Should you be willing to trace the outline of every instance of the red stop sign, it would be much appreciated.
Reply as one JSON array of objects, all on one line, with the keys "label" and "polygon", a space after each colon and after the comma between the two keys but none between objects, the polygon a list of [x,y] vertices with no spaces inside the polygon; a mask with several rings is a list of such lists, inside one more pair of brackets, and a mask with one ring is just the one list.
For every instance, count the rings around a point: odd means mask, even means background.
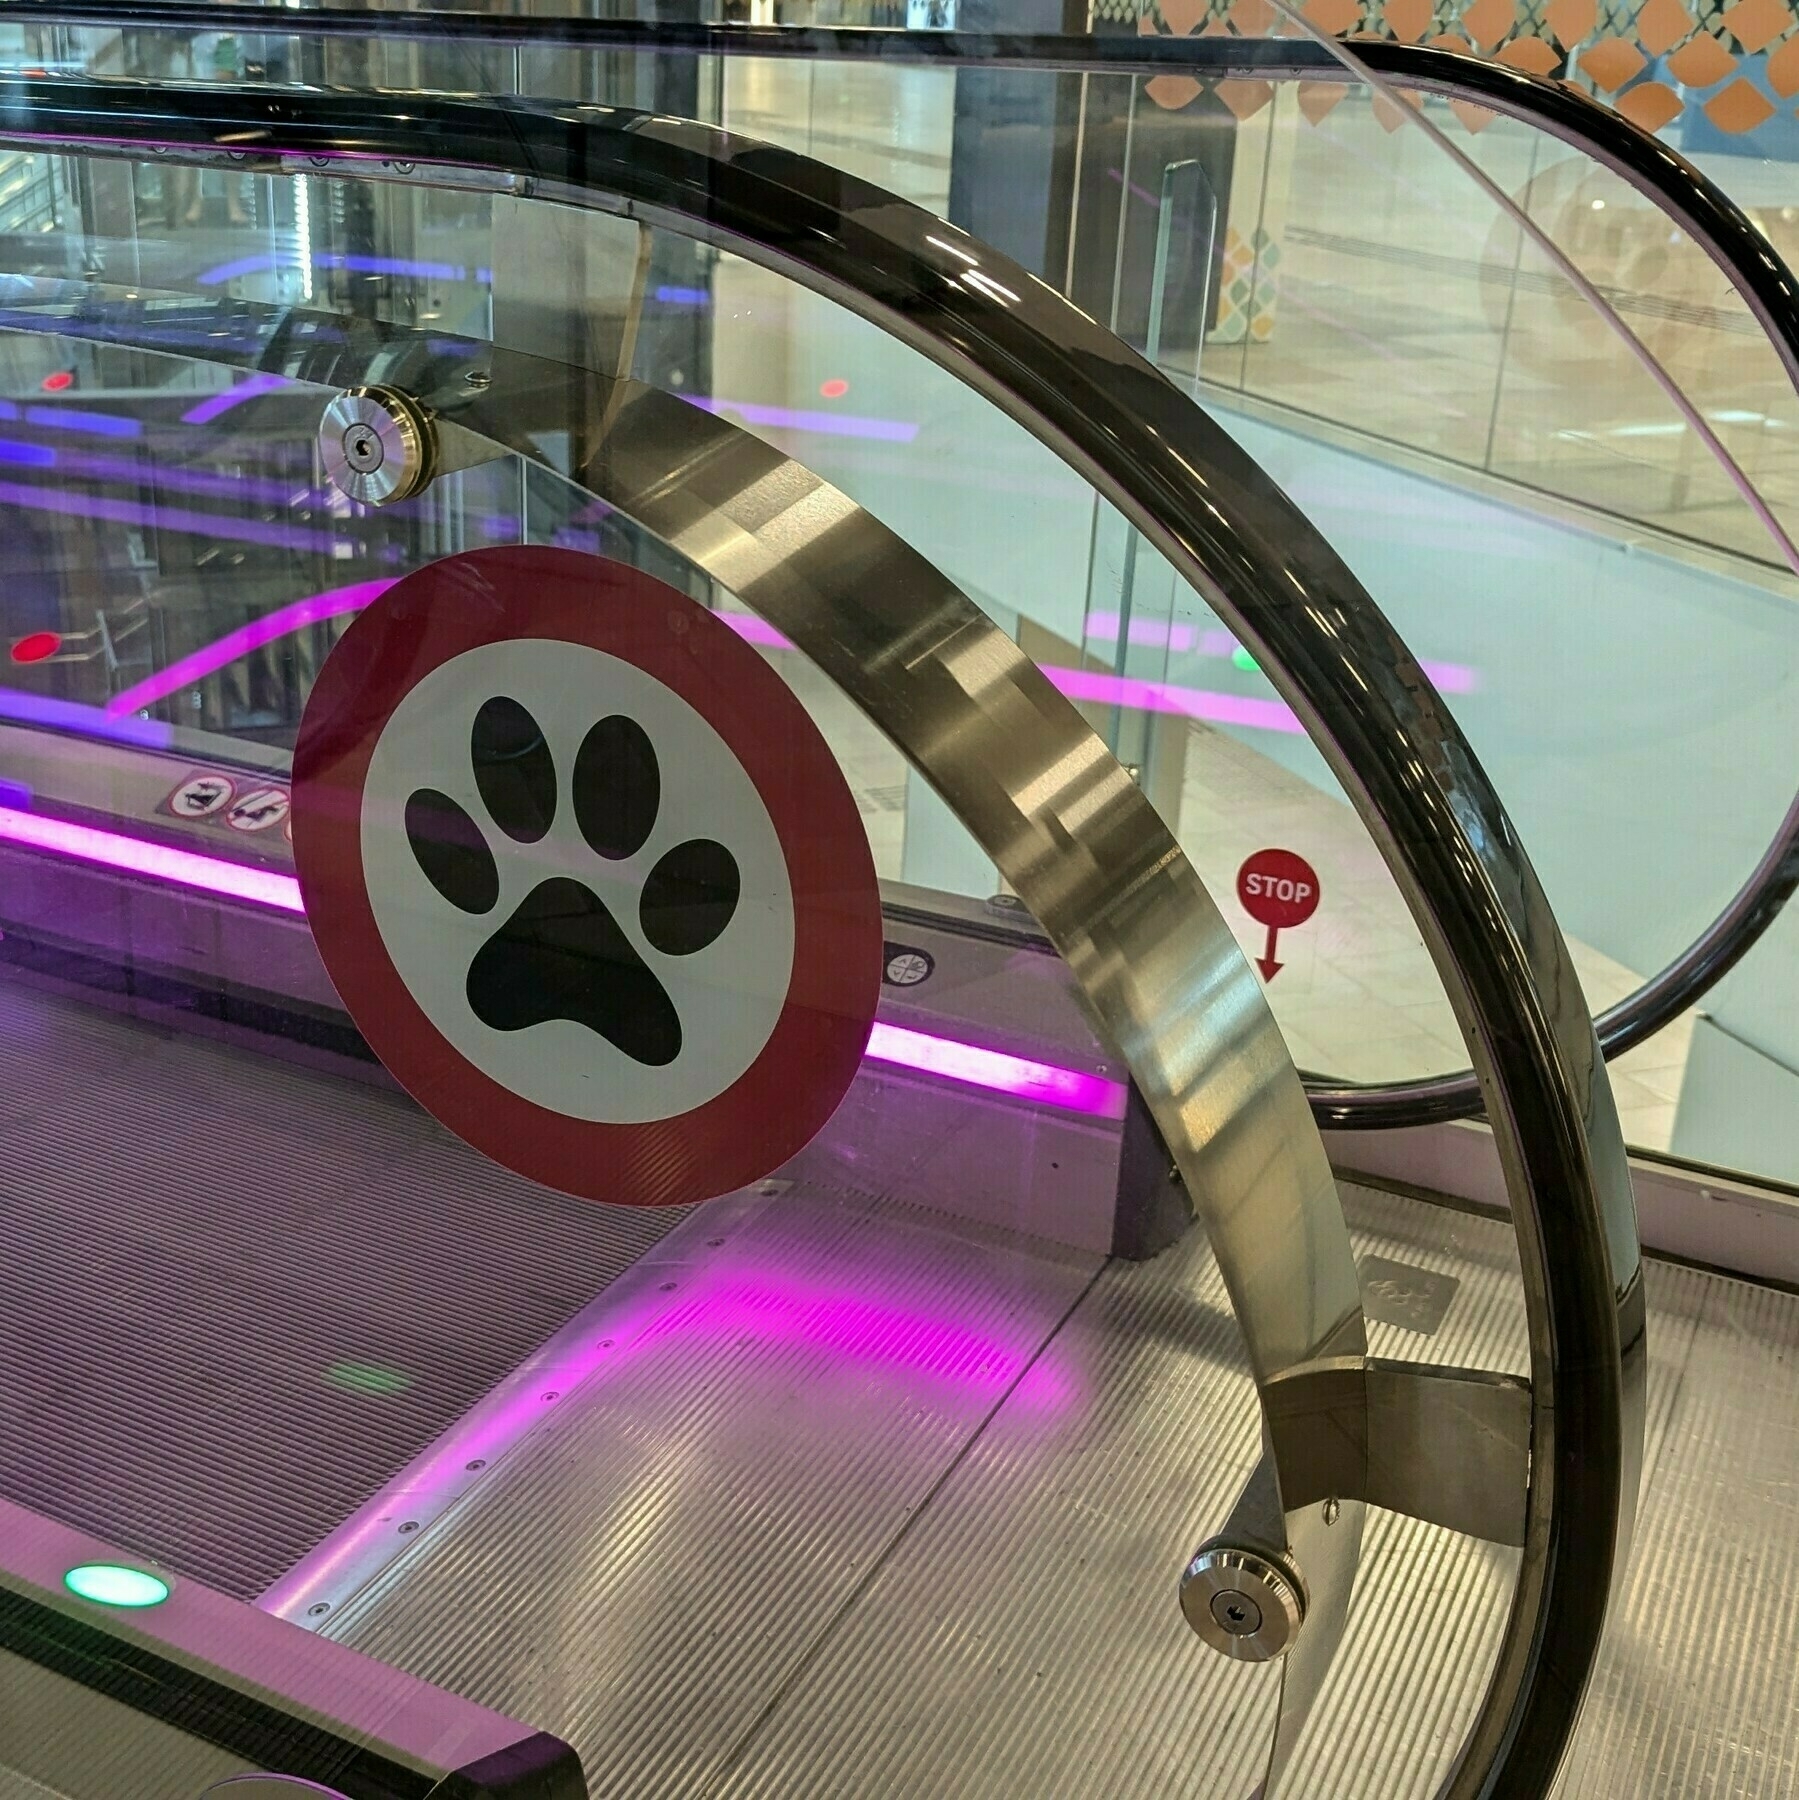
[{"label": "red stop sign", "polygon": [[1291,851],[1270,848],[1255,852],[1242,865],[1237,876],[1237,893],[1243,905],[1255,922],[1280,931],[1306,923],[1316,910],[1321,896],[1318,874],[1306,860]]}]

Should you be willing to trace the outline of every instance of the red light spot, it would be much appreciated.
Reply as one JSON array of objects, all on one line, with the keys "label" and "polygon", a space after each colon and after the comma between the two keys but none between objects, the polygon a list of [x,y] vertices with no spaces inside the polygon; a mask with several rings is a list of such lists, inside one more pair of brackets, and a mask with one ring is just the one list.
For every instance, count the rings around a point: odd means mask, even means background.
[{"label": "red light spot", "polygon": [[53,631],[40,631],[23,636],[12,645],[11,658],[16,664],[27,664],[42,661],[55,655],[61,647],[61,636]]},{"label": "red light spot", "polygon": [[63,392],[72,387],[75,381],[74,371],[60,370],[47,375],[42,381],[41,386],[42,390],[48,392]]},{"label": "red light spot", "polygon": [[822,383],[819,391],[822,397],[832,399],[843,397],[849,390],[849,382],[842,378],[831,378]]}]

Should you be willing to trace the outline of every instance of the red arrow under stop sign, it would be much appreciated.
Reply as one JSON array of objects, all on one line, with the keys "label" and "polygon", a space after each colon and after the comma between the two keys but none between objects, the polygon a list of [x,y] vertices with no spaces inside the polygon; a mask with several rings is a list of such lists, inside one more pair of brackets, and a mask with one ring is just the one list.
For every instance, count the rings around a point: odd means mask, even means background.
[{"label": "red arrow under stop sign", "polygon": [[1236,882],[1239,899],[1252,918],[1268,930],[1264,954],[1255,961],[1265,980],[1270,982],[1282,966],[1275,956],[1279,931],[1300,926],[1312,917],[1320,901],[1320,883],[1316,872],[1306,860],[1289,850],[1273,848],[1256,851],[1240,866]]}]

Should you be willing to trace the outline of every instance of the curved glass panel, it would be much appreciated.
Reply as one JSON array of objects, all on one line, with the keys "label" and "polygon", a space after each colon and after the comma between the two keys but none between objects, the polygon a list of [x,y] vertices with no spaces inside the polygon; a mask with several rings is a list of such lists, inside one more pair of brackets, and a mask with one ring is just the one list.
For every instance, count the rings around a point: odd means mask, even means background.
[{"label": "curved glass panel", "polygon": [[[1516,226],[1382,99],[1346,81],[1145,77],[672,53],[584,57],[548,47],[292,39],[277,63],[337,84],[424,85],[658,106],[701,116],[864,174],[1010,251],[1161,362],[1300,500],[1400,627],[1516,808],[1598,1011],[1624,1002],[1708,930],[1779,834],[1793,798],[1787,570],[1740,496],[1627,350]],[[1232,911],[1246,949],[1280,969],[1268,992],[1304,1065],[1327,1082],[1419,1082],[1464,1064],[1460,1032],[1404,907],[1327,773],[1245,649],[1130,530],[1026,437],[831,304],[661,231],[632,365],[643,379],[736,408],[725,415],[795,452],[916,542],[1058,664],[1126,763],[1146,772],[1159,806],[1215,891],[1230,893],[1249,854],[1281,847],[1310,861],[1325,897],[1315,921],[1276,939],[1243,908]],[[1425,107],[1582,267],[1780,510],[1778,393],[1791,387],[1763,333],[1709,259],[1622,179],[1533,125],[1433,98]],[[270,248],[223,246],[177,282],[260,297],[311,283],[364,307],[479,332],[508,278],[456,241],[489,203],[422,192],[402,238],[447,246],[439,256],[361,256],[383,268],[297,267],[291,221],[308,185],[303,175],[266,204]],[[1619,1070],[1630,1140],[1652,1150],[1719,1137],[1693,1114],[1676,1130],[1691,1017]],[[912,865],[957,888],[993,885],[984,860],[918,796]],[[230,181],[207,174],[198,216],[232,231]],[[596,278],[616,319],[629,277],[615,258]]]},{"label": "curved glass panel", "polygon": [[[6,326],[16,479],[7,503],[55,547],[20,559],[60,584],[14,641],[9,705],[61,735],[18,766],[35,793],[117,741],[181,761],[147,834],[212,803],[209,780],[237,782],[205,858],[210,892],[292,912],[290,858],[232,821],[278,817],[277,791],[306,701],[332,648],[380,603],[385,582],[474,548],[595,551],[659,577],[747,643],[817,721],[885,883],[877,1047],[806,1165],[673,1225],[604,1230],[552,1196],[464,1157],[383,1093],[335,1097],[361,1145],[324,1196],[285,1195],[328,1216],[324,1267],[358,1219],[406,1220],[428,1194],[442,1216],[417,1259],[460,1280],[406,1291],[402,1318],[360,1287],[329,1342],[259,1339],[257,1374],[374,1449],[240,1565],[242,1543],[198,1529],[182,1551],[264,1608],[578,1741],[594,1787],[830,1787],[847,1758],[879,1785],[1051,1787],[1102,1713],[1116,1791],[1246,1789],[1259,1776],[1279,1677],[1197,1656],[1142,1540],[1178,1554],[1236,1513],[1260,1444],[1223,1275],[1171,1216],[1166,1156],[1146,1134],[1115,1055],[983,850],[894,747],[720,571],[718,542],[678,552],[594,493],[594,457],[613,440],[611,401],[569,372],[627,370],[689,422],[707,455],[670,457],[700,535],[727,515],[707,482],[740,448],[736,430],[823,477],[973,595],[1115,750],[1227,907],[1298,1055],[1332,1075],[1403,1078],[1462,1060],[1456,1027],[1386,865],[1254,659],[1106,501],[990,403],[917,353],[748,256],[473,184],[44,155],[41,176],[78,197],[43,254],[19,257]],[[1400,477],[1506,531],[1546,528],[1511,489],[1456,493],[1442,444],[1427,467],[1380,461],[1358,427],[1250,391],[1256,331],[1234,351],[1220,222],[1248,216],[1214,163],[1144,147],[1158,121],[1130,80],[1110,117],[1046,114],[1007,73],[305,45],[291,72],[404,85],[440,82],[704,113],[872,177],[1030,260],[1276,457],[1301,439],[1285,479],[1396,614],[1433,567],[1465,570],[1468,539],[1420,544],[1367,519],[1417,521]],[[1325,1690],[1283,1786],[1433,1793],[1450,1775],[1487,1685],[1521,1561],[1505,1531],[1370,1512],[1368,1556],[1341,1650],[1404,1716]],[[1518,1379],[1499,1393],[1511,1425],[1529,1411],[1515,1255],[1501,1227],[1371,1194],[1347,1202],[1365,1292],[1392,1303],[1369,1346]],[[273,967],[186,984],[193,918],[117,948],[125,999],[164,1026],[183,1007],[222,1030],[301,1043],[333,1072],[355,1051],[328,990],[257,1015],[280,985]],[[351,436],[317,436],[326,403],[353,382],[430,399],[442,471],[421,491],[379,507],[347,497]],[[631,835],[578,795],[587,737],[521,780],[536,811],[490,801],[477,751],[461,807],[519,845],[554,809],[598,856]],[[1488,691],[1462,635],[1468,583],[1406,622],[1453,706]],[[890,1731],[893,1709],[984,1697],[984,1746]],[[1304,912],[1291,864],[1272,870],[1278,922],[1259,921],[1239,872],[1256,851],[1294,851],[1325,888],[1326,905]],[[189,1236],[253,1240],[252,1183],[207,1177],[208,1214]],[[420,879],[469,918],[487,890],[409,836]],[[318,1092],[267,1099],[286,1153],[320,1136]],[[25,966],[55,931],[8,934],[22,974],[65,985],[81,974],[65,940],[56,967]],[[1146,1690],[1229,1725],[1173,1745]],[[1041,144],[1082,146],[1060,196],[1033,188]],[[733,1572],[726,1609],[691,1586],[694,1546]],[[1115,1688],[1094,1681],[1096,1631],[1135,1646]],[[511,1263],[487,1243],[496,1190],[521,1223]],[[504,1628],[470,1639],[468,1594],[504,1594]],[[959,1643],[1006,1650],[916,1655],[953,1602]],[[19,848],[80,859],[94,818]],[[409,820],[453,817],[436,790],[395,791]],[[298,1487],[301,1444],[281,1448],[266,1485]],[[1082,1545],[1050,1590],[1030,1588],[1058,1546]],[[130,880],[193,867],[146,857],[113,865]],[[257,1303],[285,1326],[289,1263]],[[484,1024],[530,984],[483,987]],[[1169,149],[1193,148],[1191,119],[1168,105]],[[234,1072],[223,1054],[193,1077],[212,1095]],[[1390,572],[1374,550],[1399,537],[1413,560]],[[25,1022],[77,1033],[59,1003]],[[596,1679],[592,1625],[617,1625]],[[1043,1693],[1058,1695],[1066,1732],[1046,1732]]]}]

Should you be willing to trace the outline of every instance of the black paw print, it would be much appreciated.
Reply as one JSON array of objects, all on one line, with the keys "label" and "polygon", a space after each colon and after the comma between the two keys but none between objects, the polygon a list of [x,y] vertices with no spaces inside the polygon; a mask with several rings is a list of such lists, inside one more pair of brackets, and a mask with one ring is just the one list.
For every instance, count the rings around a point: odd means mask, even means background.
[{"label": "black paw print", "polygon": [[[677,1010],[662,982],[598,894],[577,878],[560,875],[539,881],[477,952],[467,973],[466,996],[476,1017],[493,1029],[511,1032],[560,1018],[580,1023],[641,1064],[663,1067],[679,1056],[683,1034]],[[600,719],[587,733],[575,757],[570,789],[575,823],[593,854],[615,863],[636,855],[648,842],[660,811],[661,777],[654,749],[643,727],[622,714]],[[516,700],[498,695],[482,705],[471,727],[470,752],[477,789],[494,825],[517,844],[537,843],[550,831],[558,808],[559,784],[554,758],[534,717]],[[730,851],[712,839],[694,837],[662,854],[641,883],[637,911],[642,938],[663,957],[689,956],[713,944],[734,917],[740,895],[740,871]],[[458,802],[435,788],[414,791],[404,810],[408,840],[422,872],[443,899],[470,915],[491,912],[501,897],[501,869],[481,827]]]}]

